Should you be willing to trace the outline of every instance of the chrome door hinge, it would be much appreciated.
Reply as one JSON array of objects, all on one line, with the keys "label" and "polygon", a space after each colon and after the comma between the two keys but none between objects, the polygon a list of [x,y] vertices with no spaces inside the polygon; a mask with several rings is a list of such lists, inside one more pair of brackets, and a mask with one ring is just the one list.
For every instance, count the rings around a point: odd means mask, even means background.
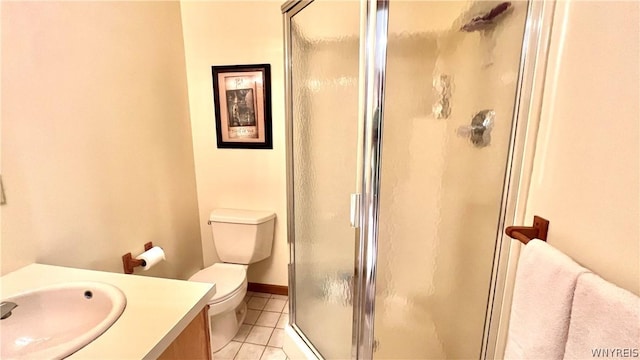
[{"label": "chrome door hinge", "polygon": [[360,207],[361,193],[352,193],[350,200],[350,221],[351,227],[356,228],[360,228]]}]

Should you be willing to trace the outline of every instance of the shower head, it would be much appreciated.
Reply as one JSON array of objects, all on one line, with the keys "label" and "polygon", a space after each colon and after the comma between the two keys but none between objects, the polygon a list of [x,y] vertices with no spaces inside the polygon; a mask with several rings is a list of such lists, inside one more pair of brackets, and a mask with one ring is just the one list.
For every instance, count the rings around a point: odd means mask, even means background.
[{"label": "shower head", "polygon": [[495,24],[494,20],[501,15],[511,8],[512,5],[511,2],[502,2],[494,7],[488,12],[480,16],[477,16],[473,18],[461,27],[460,30],[466,32],[472,32],[477,31],[484,30],[491,26]]}]

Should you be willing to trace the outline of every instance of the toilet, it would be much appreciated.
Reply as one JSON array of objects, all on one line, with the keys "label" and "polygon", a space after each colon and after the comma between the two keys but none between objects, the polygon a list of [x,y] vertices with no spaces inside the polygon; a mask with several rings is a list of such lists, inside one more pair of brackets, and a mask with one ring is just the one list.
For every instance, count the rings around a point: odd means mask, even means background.
[{"label": "toilet", "polygon": [[208,302],[209,308],[208,313],[210,325],[210,337],[212,351],[216,352],[224,346],[235,337],[246,314],[246,305],[243,300],[247,291],[247,280],[246,276],[248,265],[263,260],[271,255],[274,231],[275,213],[267,211],[261,211],[234,209],[216,209],[211,212],[208,223],[211,227],[214,244],[221,262],[212,265],[197,272],[188,280],[199,282],[216,283],[216,291],[214,295]]}]

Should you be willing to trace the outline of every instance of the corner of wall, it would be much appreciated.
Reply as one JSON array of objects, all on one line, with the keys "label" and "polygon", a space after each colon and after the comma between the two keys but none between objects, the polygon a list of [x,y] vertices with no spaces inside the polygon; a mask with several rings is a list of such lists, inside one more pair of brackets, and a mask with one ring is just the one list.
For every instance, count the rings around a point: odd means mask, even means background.
[{"label": "corner of wall", "polygon": [[[286,205],[284,123],[284,75],[282,25],[279,3],[270,1],[260,2],[200,2],[182,1],[180,5],[185,54],[191,123],[199,212],[199,221],[204,265],[208,266],[219,261],[207,221],[211,210],[215,208],[240,208],[276,211],[277,217],[272,256],[264,261],[251,265],[248,274],[249,281],[278,285],[287,285],[288,248],[286,241]],[[212,89],[211,66],[217,65],[259,64],[257,63],[271,63],[271,85],[273,150],[217,149]],[[260,29],[258,37],[255,29]]]}]

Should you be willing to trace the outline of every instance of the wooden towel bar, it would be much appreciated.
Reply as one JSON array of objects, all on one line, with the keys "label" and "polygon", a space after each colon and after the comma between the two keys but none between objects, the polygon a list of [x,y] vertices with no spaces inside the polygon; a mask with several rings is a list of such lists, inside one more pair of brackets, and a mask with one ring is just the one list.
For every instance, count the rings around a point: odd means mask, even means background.
[{"label": "wooden towel bar", "polygon": [[505,229],[505,233],[510,237],[518,240],[525,244],[535,238],[545,241],[547,240],[547,236],[549,224],[549,221],[543,218],[538,216],[534,216],[533,226],[529,227],[523,226],[510,226]]}]

